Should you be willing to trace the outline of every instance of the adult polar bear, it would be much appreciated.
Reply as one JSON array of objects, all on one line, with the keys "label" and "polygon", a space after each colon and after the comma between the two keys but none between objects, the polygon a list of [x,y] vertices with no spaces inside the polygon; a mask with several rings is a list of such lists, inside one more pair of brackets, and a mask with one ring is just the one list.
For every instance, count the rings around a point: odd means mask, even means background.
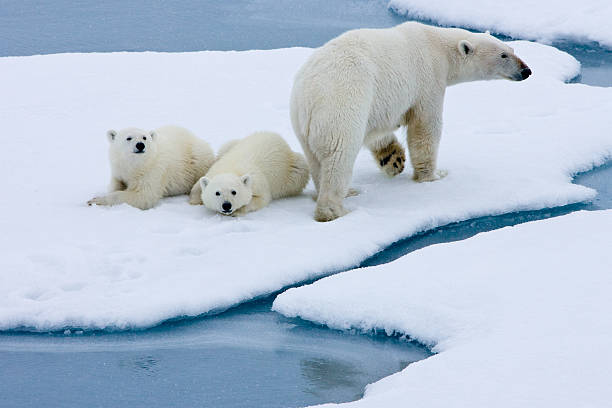
[{"label": "adult polar bear", "polygon": [[390,176],[398,175],[403,169],[405,154],[392,132],[402,126],[407,126],[407,140],[415,181],[420,182],[437,180],[447,174],[436,169],[437,150],[441,134],[443,101],[446,87],[462,82],[503,78],[516,81],[525,80],[532,72],[514,53],[510,47],[486,33],[473,33],[460,29],[435,27],[413,22],[408,22],[388,29],[360,29],[347,32],[327,43],[315,52],[297,73],[291,95],[291,118],[294,130],[302,145],[318,195],[315,216],[316,221],[330,221],[347,213],[341,202],[347,194],[355,159],[362,145],[370,149],[380,167]]}]

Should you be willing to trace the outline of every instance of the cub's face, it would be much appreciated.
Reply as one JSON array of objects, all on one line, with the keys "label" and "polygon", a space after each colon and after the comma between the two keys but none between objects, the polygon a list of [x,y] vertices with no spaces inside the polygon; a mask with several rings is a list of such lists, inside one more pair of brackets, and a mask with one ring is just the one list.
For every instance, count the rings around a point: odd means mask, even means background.
[{"label": "cub's face", "polygon": [[469,70],[473,72],[474,80],[485,79],[506,79],[514,81],[521,81],[527,79],[532,73],[528,66],[518,57],[515,54],[513,49],[506,44],[487,33],[472,34],[474,35],[468,40],[461,40],[458,45],[459,52],[464,57]]},{"label": "cub's face", "polygon": [[136,128],[126,128],[118,132],[114,130],[110,130],[106,133],[110,143],[110,149],[111,157],[117,158],[121,160],[128,160],[131,162],[137,162],[152,156],[157,152],[156,135],[153,131],[149,132]]},{"label": "cub's face", "polygon": [[225,215],[231,215],[236,211],[249,203],[252,198],[252,190],[251,188],[252,180],[250,175],[239,176],[227,173],[218,175],[210,179],[203,177],[199,180],[202,188],[202,201],[207,208]]}]

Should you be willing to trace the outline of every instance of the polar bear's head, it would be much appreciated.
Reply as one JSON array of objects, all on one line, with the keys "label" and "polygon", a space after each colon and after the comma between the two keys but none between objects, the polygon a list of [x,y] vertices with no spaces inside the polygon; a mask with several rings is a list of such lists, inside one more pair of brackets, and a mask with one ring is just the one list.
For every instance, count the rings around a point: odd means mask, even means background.
[{"label": "polar bear's head", "polygon": [[516,81],[521,81],[527,79],[532,73],[530,69],[520,58],[516,56],[513,49],[505,43],[492,36],[488,33],[469,33],[467,38],[459,40],[457,44],[457,49],[460,56],[462,68],[459,74],[463,81],[477,80],[506,79]]},{"label": "polar bear's head", "polygon": [[209,179],[203,176],[199,181],[202,188],[202,199],[203,203],[207,208],[225,215],[230,215],[250,202],[252,198],[252,177],[249,175],[238,176],[234,174],[227,173],[217,175]]},{"label": "polar bear's head", "polygon": [[138,128],[128,128],[118,131],[110,130],[106,133],[110,143],[110,153],[113,158],[126,162],[135,164],[141,162],[146,159],[156,155],[157,151],[156,134],[153,130],[149,132]]}]

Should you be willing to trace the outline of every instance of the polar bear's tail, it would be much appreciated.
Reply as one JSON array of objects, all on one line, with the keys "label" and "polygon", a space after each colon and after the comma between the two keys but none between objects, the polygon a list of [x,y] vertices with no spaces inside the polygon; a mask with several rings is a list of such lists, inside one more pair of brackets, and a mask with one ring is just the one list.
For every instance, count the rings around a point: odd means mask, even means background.
[{"label": "polar bear's tail", "polygon": [[302,192],[309,180],[309,174],[308,165],[303,155],[292,151],[292,156],[289,165],[289,173],[287,179],[286,190],[289,195],[297,195]]}]

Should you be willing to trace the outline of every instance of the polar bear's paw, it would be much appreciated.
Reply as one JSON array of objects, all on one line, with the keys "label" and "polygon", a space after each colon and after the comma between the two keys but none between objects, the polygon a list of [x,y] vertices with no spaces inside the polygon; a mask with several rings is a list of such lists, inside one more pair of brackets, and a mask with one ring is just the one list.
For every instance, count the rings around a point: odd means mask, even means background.
[{"label": "polar bear's paw", "polygon": [[339,205],[321,206],[317,205],[315,212],[315,216],[314,217],[316,221],[321,222],[326,222],[334,220],[348,213],[348,211],[344,209],[344,208],[341,204]]},{"label": "polar bear's paw", "polygon": [[406,158],[403,146],[395,139],[392,143],[380,149],[373,152],[373,154],[379,166],[388,176],[393,177],[400,174],[404,169]]},{"label": "polar bear's paw", "polygon": [[86,205],[91,206],[95,204],[98,205],[110,205],[109,200],[108,202],[107,197],[103,196],[99,197],[95,197],[88,201]]},{"label": "polar bear's paw", "polygon": [[432,172],[415,172],[413,176],[413,180],[417,182],[428,182],[440,180],[448,175],[448,170],[439,169]]}]

